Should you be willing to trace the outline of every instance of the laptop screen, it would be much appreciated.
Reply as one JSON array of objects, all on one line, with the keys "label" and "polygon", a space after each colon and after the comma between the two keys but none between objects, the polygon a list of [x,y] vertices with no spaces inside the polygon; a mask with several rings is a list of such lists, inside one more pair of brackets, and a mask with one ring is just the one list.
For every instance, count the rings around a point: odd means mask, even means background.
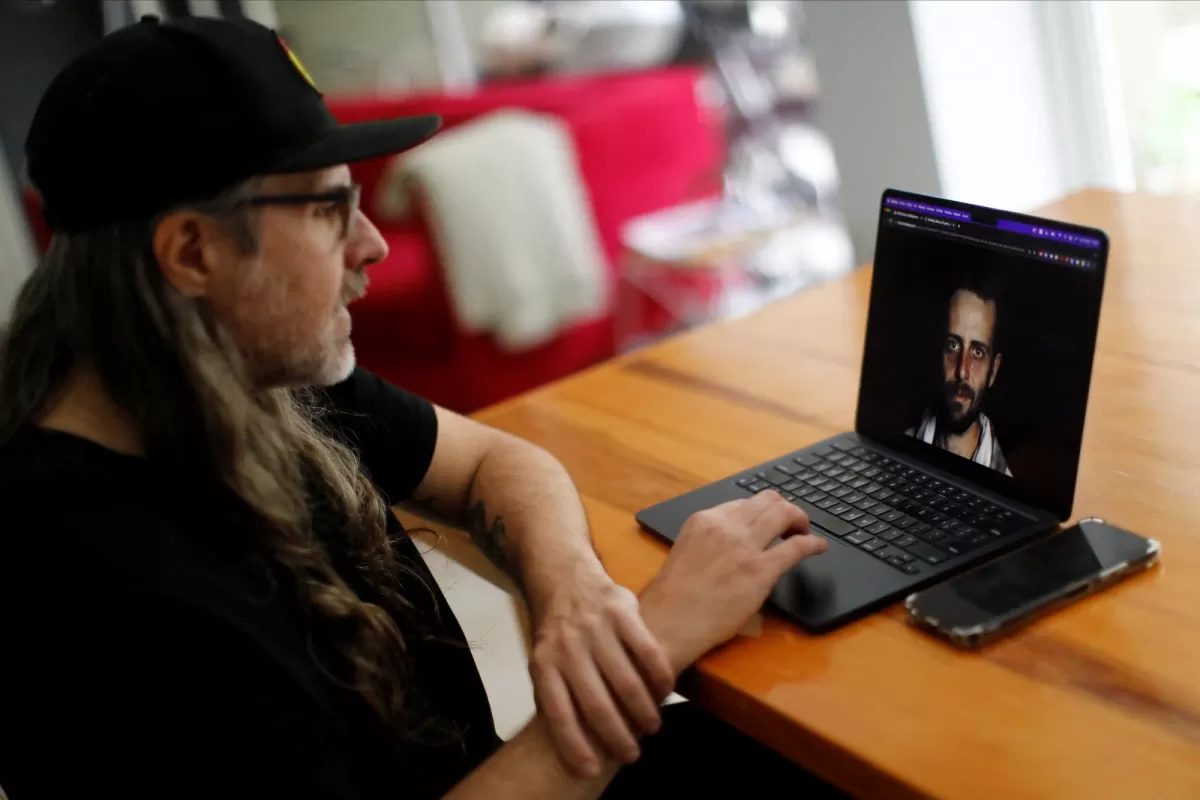
[{"label": "laptop screen", "polygon": [[1018,500],[1069,516],[1073,498],[1093,359],[1108,246],[1105,235],[1097,230],[888,190],[882,201],[856,430]]}]

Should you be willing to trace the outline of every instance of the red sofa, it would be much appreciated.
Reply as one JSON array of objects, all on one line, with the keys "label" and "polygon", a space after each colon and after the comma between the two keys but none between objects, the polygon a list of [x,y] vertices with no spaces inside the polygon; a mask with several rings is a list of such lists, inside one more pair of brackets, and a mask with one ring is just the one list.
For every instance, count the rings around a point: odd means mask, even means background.
[{"label": "red sofa", "polygon": [[[414,114],[439,113],[448,129],[500,108],[515,107],[551,114],[564,121],[572,137],[609,267],[610,297],[614,296],[620,262],[620,229],[630,218],[718,191],[724,149],[718,119],[697,103],[696,84],[701,72],[691,68],[672,68],[642,73],[493,84],[467,96],[426,95],[327,100],[332,113],[343,123]],[[469,412],[606,359],[614,353],[612,311],[597,319],[580,322],[544,346],[517,354],[501,351],[489,336],[467,334],[457,324],[437,256],[422,219],[411,221],[379,224],[391,250],[387,259],[372,268],[369,295],[353,307],[353,337],[360,362],[386,379],[458,411]],[[388,158],[353,166],[354,178],[362,185],[365,211],[378,222],[372,207]]]},{"label": "red sofa", "polygon": [[[694,68],[669,68],[651,72],[492,84],[469,96],[411,95],[402,97],[326,98],[330,110],[344,123],[433,112],[442,116],[447,129],[498,109],[513,106],[550,114],[564,120],[571,134],[609,268],[610,297],[615,297],[620,261],[620,229],[626,221],[645,213],[718,192],[724,149],[719,120],[697,102],[696,85],[701,73]],[[378,224],[391,250],[386,260],[370,268],[371,283],[368,295],[352,307],[353,338],[360,363],[390,381],[457,411],[470,412],[609,358],[614,352],[612,310],[598,318],[580,322],[542,347],[514,354],[500,350],[489,336],[468,334],[457,325],[439,261],[424,222],[419,216],[409,221]],[[384,158],[352,166],[354,177],[363,187],[364,211],[378,222],[373,205],[389,160]],[[34,234],[43,249],[49,238],[34,192],[24,192]]]}]

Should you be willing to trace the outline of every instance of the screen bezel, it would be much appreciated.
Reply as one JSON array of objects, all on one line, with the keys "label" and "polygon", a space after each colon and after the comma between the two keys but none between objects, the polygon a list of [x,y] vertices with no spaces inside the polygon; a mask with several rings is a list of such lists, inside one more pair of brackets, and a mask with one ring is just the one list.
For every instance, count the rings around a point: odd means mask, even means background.
[{"label": "screen bezel", "polygon": [[[1095,579],[1115,568],[1145,560],[1157,551],[1153,541],[1126,531],[1099,520],[1085,520],[1057,533],[1046,536],[919,593],[913,603],[913,610],[920,617],[939,620],[942,625],[957,630],[969,630],[1022,616],[1053,602],[1068,587]],[[1082,536],[1097,558],[1098,565],[1087,574],[1082,574],[1059,587],[1055,592],[1031,598],[1022,604],[997,612],[989,612],[963,596],[960,586],[969,581],[977,571],[1008,559],[1037,558],[1039,553],[1060,536]]]},{"label": "screen bezel", "polygon": [[[1082,447],[1082,427],[1079,441],[1071,443],[1075,452],[1069,481],[1064,482],[1065,491],[1057,494],[1039,491],[1038,486],[1024,486],[1016,479],[903,434],[889,431],[874,430],[863,417],[865,382],[860,376],[859,394],[857,399],[855,431],[996,493],[1032,507],[1049,510],[1060,522],[1069,519],[1071,515]],[[1015,213],[887,188],[881,197],[877,235],[883,229],[887,197],[893,197],[929,203],[986,216],[997,215],[1017,222],[1048,227],[1098,238],[1101,242],[1095,268],[1100,285],[1095,308],[1080,309],[1091,333],[1086,345],[1089,353],[1086,368],[1087,385],[1084,390],[1084,421],[1089,398],[1109,250],[1109,239],[1104,231],[1061,221]],[[890,299],[883,297],[873,272],[866,331],[864,338],[862,364],[865,371],[867,348],[871,340],[872,323],[879,315],[871,312]],[[1069,268],[1047,264],[1048,268]],[[880,261],[877,252],[875,262]]]}]

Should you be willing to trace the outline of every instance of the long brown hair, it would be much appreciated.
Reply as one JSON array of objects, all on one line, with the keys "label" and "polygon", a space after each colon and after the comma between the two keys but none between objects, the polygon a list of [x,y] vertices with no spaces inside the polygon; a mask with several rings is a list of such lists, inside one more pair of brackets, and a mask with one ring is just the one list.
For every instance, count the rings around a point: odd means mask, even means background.
[{"label": "long brown hair", "polygon": [[[317,394],[300,390],[256,388],[239,353],[203,302],[188,298],[166,281],[150,247],[154,220],[140,220],[77,233],[55,233],[44,258],[19,291],[8,332],[0,343],[0,445],[40,414],[55,397],[73,368],[84,365],[97,375],[108,395],[133,418],[147,459],[164,465],[202,471],[226,485],[264,521],[262,547],[289,573],[304,606],[344,632],[336,646],[351,667],[353,687],[398,736],[406,732],[405,693],[407,659],[405,641],[392,615],[402,617],[408,606],[398,591],[397,576],[406,570],[395,558],[386,532],[384,503],[360,470],[357,455],[330,435],[321,423]],[[381,604],[362,600],[337,571],[311,524],[314,502],[332,510],[344,529],[354,566],[376,592]],[[197,207],[219,218],[245,252],[256,250],[254,213],[233,202],[254,184],[247,183]]]}]

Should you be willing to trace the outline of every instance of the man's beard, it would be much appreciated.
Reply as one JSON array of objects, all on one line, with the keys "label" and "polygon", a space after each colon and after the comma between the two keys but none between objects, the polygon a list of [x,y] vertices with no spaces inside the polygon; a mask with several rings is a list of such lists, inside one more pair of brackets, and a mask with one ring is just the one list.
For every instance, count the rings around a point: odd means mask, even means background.
[{"label": "man's beard", "polygon": [[[979,416],[981,399],[972,387],[964,381],[951,381],[944,385],[942,401],[939,406],[937,429],[940,435],[961,435],[974,425]],[[955,396],[960,394],[967,398],[967,407],[960,412],[954,408],[960,404]]]}]

